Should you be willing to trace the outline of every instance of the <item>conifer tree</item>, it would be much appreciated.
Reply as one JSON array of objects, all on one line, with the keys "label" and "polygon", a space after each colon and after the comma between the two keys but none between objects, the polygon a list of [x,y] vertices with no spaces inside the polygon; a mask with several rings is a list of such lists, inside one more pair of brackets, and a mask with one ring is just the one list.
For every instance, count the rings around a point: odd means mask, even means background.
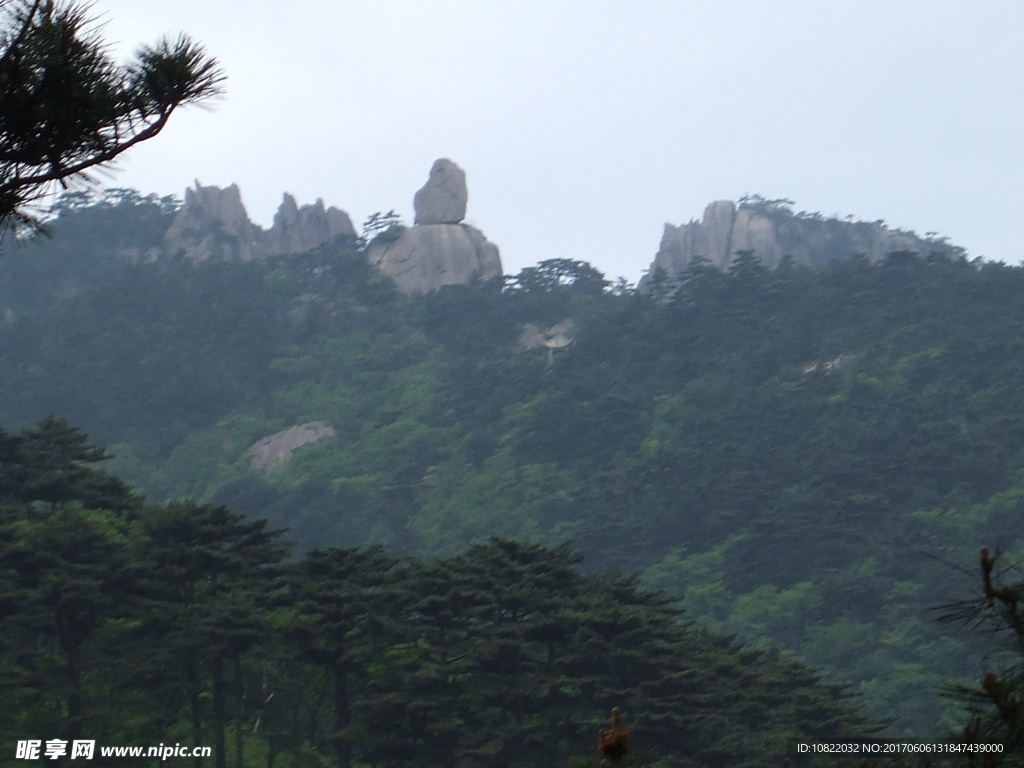
[{"label": "conifer tree", "polygon": [[7,458],[0,458],[0,493],[17,502],[41,506],[52,511],[67,504],[77,503],[88,509],[108,509],[118,514],[136,511],[141,502],[128,484],[94,466],[112,457],[104,449],[90,443],[87,435],[63,419],[51,416],[13,436],[7,435],[0,436],[0,449]]},{"label": "conifer tree", "polygon": [[965,752],[967,765],[991,768],[1024,764],[1024,606],[1024,581],[1020,577],[1019,568],[1003,567],[999,564],[1000,554],[983,547],[979,556],[981,587],[980,596],[949,605],[943,620],[959,622],[989,631],[997,642],[987,662],[991,665],[976,687],[956,687],[949,691],[965,705],[969,718],[959,737],[970,751]]},{"label": "conifer tree", "polygon": [[301,658],[313,663],[328,673],[333,691],[333,720],[330,741],[333,745],[338,768],[349,768],[352,761],[354,733],[365,726],[355,710],[356,689],[367,685],[366,671],[380,647],[386,628],[388,609],[384,587],[396,562],[378,547],[362,550],[339,548],[312,551],[292,570],[293,616],[287,631]]},{"label": "conifer tree", "polygon": [[133,146],[158,134],[178,107],[209,100],[220,93],[224,76],[217,62],[185,35],[140,48],[128,65],[115,65],[88,17],[86,4],[51,0],[1,0],[0,5],[0,173],[0,232],[12,224],[39,228],[40,220],[30,209],[56,182],[66,187],[69,179],[88,180],[87,171],[110,163]]},{"label": "conifer tree", "polygon": [[[112,725],[115,714],[107,709],[113,699],[113,690],[96,681],[92,674],[95,669],[116,665],[116,648],[110,630],[112,621],[127,618],[126,597],[129,591],[125,575],[126,551],[114,517],[109,512],[88,510],[77,506],[64,508],[40,520],[24,513],[0,523],[0,559],[4,564],[4,578],[0,580],[0,657],[7,661],[0,666],[0,688],[8,690],[21,710],[17,717],[39,717],[51,730],[56,725],[62,738],[73,739],[89,731],[95,734]],[[45,717],[46,713],[60,713],[56,719]]]},{"label": "conifer tree", "polygon": [[[249,521],[223,507],[184,501],[149,510],[142,519],[136,553],[137,577],[146,601],[144,633],[158,650],[149,656],[145,673],[166,692],[165,700],[180,712],[187,712],[195,744],[202,743],[204,721],[212,727],[217,768],[225,767],[228,683],[225,667],[232,666],[237,699],[242,656],[268,636],[271,627],[267,613],[279,574],[277,567],[289,548],[276,540],[280,532],[269,529],[265,520]],[[212,711],[207,712],[203,702],[210,696]]]}]

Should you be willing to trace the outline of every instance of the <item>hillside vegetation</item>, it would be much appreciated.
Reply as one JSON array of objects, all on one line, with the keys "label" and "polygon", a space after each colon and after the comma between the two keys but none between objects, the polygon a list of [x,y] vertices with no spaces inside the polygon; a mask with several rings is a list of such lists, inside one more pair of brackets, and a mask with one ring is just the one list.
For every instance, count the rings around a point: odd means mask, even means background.
[{"label": "hillside vegetation", "polygon": [[[553,547],[569,542],[589,574],[616,568],[673,597],[688,619],[713,631],[739,635],[750,653],[776,647],[856,687],[872,715],[894,721],[894,731],[926,739],[963,722],[935,692],[943,679],[978,680],[983,666],[966,638],[934,622],[934,607],[974,592],[972,568],[983,543],[1019,560],[1024,479],[1024,270],[957,257],[897,253],[876,264],[854,256],[813,271],[787,262],[770,272],[746,253],[726,272],[697,264],[675,285],[653,280],[648,295],[608,282],[584,261],[549,260],[501,283],[454,287],[415,299],[404,298],[367,266],[360,250],[340,245],[258,263],[128,263],[117,254],[129,246],[143,251],[172,205],[123,194],[105,204],[68,208],[54,226],[56,238],[7,251],[0,262],[0,424],[15,431],[53,414],[67,419],[116,454],[109,467],[158,502],[191,496],[285,528],[300,553],[323,546],[369,547],[444,563],[493,537]],[[257,439],[310,420],[331,424],[337,437],[302,448],[277,471],[253,471],[246,451]],[[550,326],[571,318],[574,344],[561,352],[521,348],[522,325]]]},{"label": "hillside vegetation", "polygon": [[315,549],[285,563],[289,549],[263,520],[247,520],[223,507],[178,501],[159,506],[145,503],[126,485],[94,467],[105,454],[60,419],[14,434],[0,432],[0,590],[0,736],[9,744],[29,736],[114,744],[211,745],[218,766],[501,766],[586,765],[597,729],[612,706],[622,706],[639,725],[633,747],[649,765],[763,766],[777,763],[798,741],[848,739],[878,732],[841,687],[824,682],[807,666],[683,624],[667,601],[620,574],[582,574],[568,546],[547,547],[493,538],[453,557],[430,561],[396,559],[378,547]]}]

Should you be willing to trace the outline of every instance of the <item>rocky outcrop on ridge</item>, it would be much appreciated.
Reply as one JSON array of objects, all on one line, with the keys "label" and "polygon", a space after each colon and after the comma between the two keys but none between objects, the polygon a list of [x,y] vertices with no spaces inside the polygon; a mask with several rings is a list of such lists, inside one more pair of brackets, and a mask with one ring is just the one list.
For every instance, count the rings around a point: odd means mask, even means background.
[{"label": "rocky outcrop on ridge", "polygon": [[261,229],[250,221],[241,200],[239,188],[234,184],[224,189],[213,186],[201,186],[197,180],[195,187],[186,190],[183,204],[164,235],[164,251],[166,255],[191,261],[226,260],[248,261],[260,256]]},{"label": "rocky outcrop on ridge", "polygon": [[397,239],[392,242],[372,245],[368,250],[368,259],[371,264],[393,279],[399,291],[407,295],[428,293],[447,285],[467,284],[475,280],[485,281],[501,276],[502,268],[498,248],[474,227],[463,224],[439,224],[435,225],[418,225],[403,230]]},{"label": "rocky outcrop on ridge", "polygon": [[186,190],[184,202],[164,236],[162,249],[165,256],[193,261],[226,260],[247,261],[277,255],[306,252],[336,237],[356,238],[356,234],[348,214],[334,207],[325,208],[322,201],[299,207],[292,195],[286,193],[269,230],[264,230],[249,220],[238,187],[233,184],[223,189],[213,186],[201,186],[197,180],[195,187]]},{"label": "rocky outcrop on ridge", "polygon": [[476,280],[490,280],[502,276],[502,266],[498,248],[477,229],[460,221],[464,218],[467,196],[464,172],[450,160],[442,159],[434,162],[427,184],[415,194],[416,225],[401,230],[394,236],[380,238],[368,247],[367,256],[370,263],[394,280],[399,290],[406,295],[429,293],[446,285],[466,284]]},{"label": "rocky outcrop on ridge", "polygon": [[465,217],[468,198],[465,173],[458,165],[446,158],[435,160],[429,174],[428,181],[414,196],[415,225],[456,224],[462,222]]},{"label": "rocky outcrop on ridge", "polygon": [[660,246],[649,273],[641,282],[641,289],[649,282],[651,272],[662,271],[670,279],[676,279],[695,259],[702,259],[721,269],[728,269],[737,254],[749,251],[767,267],[775,267],[786,257],[806,266],[820,266],[832,260],[862,254],[873,260],[880,260],[888,254],[899,251],[911,251],[923,254],[938,252],[952,255],[960,250],[944,241],[925,239],[909,232],[890,228],[881,222],[845,221],[807,213],[794,214],[789,207],[789,201],[771,201],[755,197],[741,200],[739,205],[726,200],[712,202],[706,207],[701,221],[692,220],[681,227],[666,223]]},{"label": "rocky outcrop on ridge", "polygon": [[[395,227],[373,241],[366,251],[368,262],[393,279],[401,292],[410,295],[432,292],[443,286],[497,278],[503,274],[499,251],[479,230],[463,222],[468,198],[464,171],[449,159],[439,159],[433,164],[427,183],[415,195],[416,225],[407,228]],[[246,261],[281,255],[305,253],[335,238],[357,238],[349,215],[335,207],[325,208],[322,201],[300,207],[293,196],[286,193],[268,231],[250,222],[236,184],[223,189],[197,184],[186,191],[184,202],[162,239],[161,257],[199,262],[213,260]],[[134,258],[152,260],[150,255],[135,254]]]},{"label": "rocky outcrop on ridge", "polygon": [[281,204],[274,217],[272,226],[265,234],[265,242],[268,255],[279,255],[305,253],[339,236],[354,238],[356,234],[348,214],[334,207],[325,208],[322,200],[318,199],[314,204],[299,207],[291,194],[285,193]]}]

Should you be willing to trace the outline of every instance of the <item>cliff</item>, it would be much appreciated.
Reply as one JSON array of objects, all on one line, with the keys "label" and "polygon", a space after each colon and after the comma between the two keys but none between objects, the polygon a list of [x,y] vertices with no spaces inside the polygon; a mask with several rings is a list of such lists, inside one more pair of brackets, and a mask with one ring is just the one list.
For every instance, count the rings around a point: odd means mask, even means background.
[{"label": "cliff", "polygon": [[356,234],[348,214],[334,207],[325,208],[322,201],[299,207],[291,194],[285,194],[270,229],[266,230],[251,222],[244,207],[238,187],[233,184],[223,189],[213,186],[201,186],[197,180],[194,188],[186,190],[184,203],[164,235],[162,250],[164,256],[195,261],[220,260],[250,260],[291,253],[303,253],[339,237],[355,239]]},{"label": "cliff", "polygon": [[728,269],[737,253],[751,252],[766,266],[775,267],[786,257],[806,266],[820,266],[833,260],[861,254],[876,262],[891,252],[910,251],[922,254],[937,252],[952,254],[962,250],[942,240],[922,238],[911,232],[889,228],[882,222],[847,221],[804,213],[793,214],[789,201],[770,201],[755,196],[736,203],[726,200],[712,202],[705,209],[702,219],[678,226],[666,223],[659,248],[648,274],[641,282],[641,288],[649,283],[649,274],[660,269],[670,279],[676,279],[694,260],[701,259],[721,269]]}]

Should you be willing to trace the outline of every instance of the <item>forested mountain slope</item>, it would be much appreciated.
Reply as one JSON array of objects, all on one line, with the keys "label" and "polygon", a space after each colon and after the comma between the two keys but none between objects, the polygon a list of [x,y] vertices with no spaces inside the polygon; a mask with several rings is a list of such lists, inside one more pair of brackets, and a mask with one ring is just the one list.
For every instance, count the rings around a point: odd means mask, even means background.
[{"label": "forested mountain slope", "polygon": [[296,559],[264,520],[248,520],[222,507],[183,501],[148,505],[124,483],[95,468],[105,454],[62,420],[48,419],[38,426],[0,437],[0,736],[25,751],[26,736],[45,736],[46,753],[56,760],[74,740],[94,741],[100,763],[110,745],[161,745],[150,765],[210,748],[216,764],[287,768],[420,765],[505,766],[588,765],[595,734],[613,705],[629,712],[633,752],[649,766],[766,766],[778,764],[797,742],[849,740],[880,732],[841,686],[826,683],[808,666],[681,623],[667,600],[619,574],[582,574],[568,546],[550,547],[493,538],[454,557],[429,561],[394,558],[378,548],[317,548]]},{"label": "forested mountain slope", "polygon": [[[934,623],[933,607],[970,593],[975,584],[957,568],[973,568],[981,544],[1019,554],[1024,445],[1024,271],[945,255],[895,253],[877,264],[853,257],[813,270],[785,262],[769,271],[748,254],[726,271],[693,264],[678,284],[657,286],[651,297],[608,284],[583,261],[547,261],[501,284],[454,287],[413,299],[403,298],[352,249],[339,246],[258,263],[127,264],[115,256],[121,239],[133,237],[132,216],[165,216],[156,201],[78,210],[82,236],[13,250],[1,262],[0,422],[11,431],[53,414],[67,418],[117,454],[111,468],[158,500],[192,495],[286,527],[301,551],[315,546],[384,544],[391,553],[449,557],[493,535],[550,544],[568,541],[585,555],[585,569],[619,568],[679,597],[688,617],[755,644],[771,641],[857,685],[873,714],[895,719],[904,732],[930,737],[949,705],[934,693],[943,677],[977,678],[981,668],[962,637]],[[252,470],[248,446],[276,431],[309,421],[325,421],[337,435],[301,449],[279,470]],[[547,329],[569,318],[573,343],[560,351],[523,348],[523,325]]]}]

